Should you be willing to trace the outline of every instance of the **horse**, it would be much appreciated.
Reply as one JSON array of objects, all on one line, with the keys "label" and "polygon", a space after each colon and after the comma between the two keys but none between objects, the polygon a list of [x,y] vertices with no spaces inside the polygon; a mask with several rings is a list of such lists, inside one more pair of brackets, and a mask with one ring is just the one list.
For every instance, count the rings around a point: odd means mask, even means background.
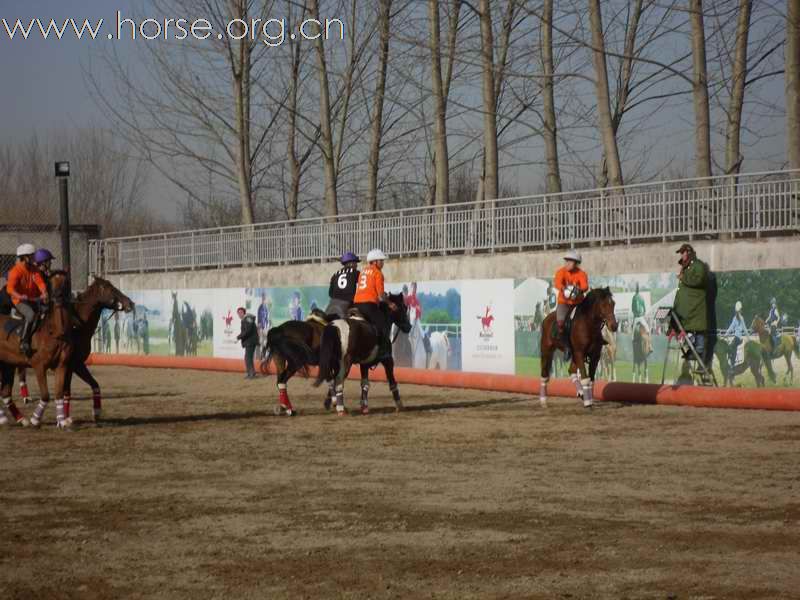
[{"label": "horse", "polygon": [[753,375],[756,382],[757,387],[764,387],[765,381],[763,374],[761,372],[761,367],[763,359],[760,343],[750,340],[743,342],[743,361],[731,367],[729,360],[730,346],[729,342],[719,337],[714,352],[717,358],[723,378],[723,386],[734,386],[734,377],[740,375],[749,369]]},{"label": "horse", "polygon": [[791,360],[792,352],[800,359],[800,352],[798,352],[797,341],[795,336],[787,334],[781,334],[779,338],[778,346],[774,347],[772,336],[763,319],[756,315],[751,325],[751,330],[758,334],[765,366],[772,383],[776,383],[776,376],[772,365],[772,361],[782,356],[785,360],[787,365],[787,372],[784,376],[784,384],[792,385],[793,379],[793,368]]},{"label": "horse", "polygon": [[[617,332],[618,324],[614,312],[615,304],[611,290],[607,287],[592,289],[575,309],[569,333],[569,340],[572,353],[572,360],[569,370],[579,396],[582,392],[584,408],[589,408],[593,405],[592,388],[603,345],[602,329],[605,325],[613,332]],[[565,352],[568,348],[555,332],[556,313],[552,312],[546,317],[542,327],[541,342],[541,369],[540,402],[542,406],[547,406],[547,384],[550,376],[554,352],[559,349]]]},{"label": "horse", "polygon": [[448,359],[452,352],[447,332],[433,332],[430,336],[430,342],[431,352],[428,356],[427,369],[434,369],[447,370],[448,366]]},{"label": "horse", "polygon": [[428,367],[429,357],[425,344],[424,334],[416,310],[409,310],[408,318],[411,328],[406,337],[409,343],[411,351],[411,359],[408,366],[419,369],[424,369]]},{"label": "horse", "polygon": [[173,303],[171,318],[169,324],[169,329],[168,340],[174,341],[175,345],[175,356],[184,356],[186,353],[186,330],[184,326],[179,308],[177,296],[177,292],[171,292]]},{"label": "horse", "polygon": [[[47,370],[55,370],[55,391],[57,411],[57,422],[59,429],[68,427],[63,415],[63,396],[67,374],[69,370],[68,363],[74,346],[70,334],[71,324],[69,311],[70,293],[69,275],[63,271],[53,271],[49,277],[50,301],[42,314],[38,319],[38,326],[32,337],[33,354],[29,357],[20,351],[19,326],[22,322],[7,315],[0,315],[0,332],[4,333],[0,339],[0,396],[5,406],[19,425],[39,427],[50,399],[47,377]],[[21,367],[31,367],[35,370],[41,396],[40,400],[30,420],[24,418],[11,399],[15,369]],[[0,416],[0,421],[5,422],[7,419],[4,412]]]},{"label": "horse", "polygon": [[603,338],[606,344],[603,348],[601,355],[601,359],[599,367],[601,376],[608,381],[616,381],[616,369],[615,365],[617,352],[616,333],[612,332],[605,326],[602,330]]},{"label": "horse", "polygon": [[[71,398],[71,382],[74,373],[92,389],[93,401],[93,421],[99,422],[102,411],[102,396],[100,387],[86,366],[86,361],[91,353],[91,342],[101,318],[104,310],[131,312],[134,308],[134,302],[104,278],[95,277],[92,283],[74,299],[71,305],[73,327],[71,333],[74,344],[69,363],[70,369],[65,380],[64,393],[64,416],[66,425],[73,424],[70,416]],[[21,367],[20,374],[23,378],[26,370]]]},{"label": "horse", "polygon": [[[355,311],[349,318],[334,321],[323,329],[319,354],[319,373],[314,385],[318,386],[324,381],[335,384],[336,410],[338,417],[346,414],[343,395],[344,382],[353,364],[359,364],[361,375],[361,414],[368,415],[369,369],[378,364],[383,365],[397,411],[402,410],[403,406],[394,373],[394,360],[391,354],[379,358],[378,331]],[[411,326],[402,294],[388,294],[388,301],[380,305],[390,325],[395,325],[401,332],[410,333]]]},{"label": "horse", "polygon": [[633,357],[633,382],[645,383],[649,383],[648,357],[652,352],[652,342],[651,335],[644,323],[637,321],[633,323],[632,349]]},{"label": "horse", "polygon": [[[277,386],[279,393],[279,403],[275,410],[277,414],[295,415],[296,412],[289,398],[287,385],[290,378],[298,371],[310,365],[317,365],[319,348],[323,329],[329,324],[329,318],[323,311],[315,309],[306,321],[290,320],[269,330],[263,353],[265,357],[260,366],[263,373],[271,361],[275,363],[277,374]],[[327,409],[330,405],[330,391],[324,402]]]}]

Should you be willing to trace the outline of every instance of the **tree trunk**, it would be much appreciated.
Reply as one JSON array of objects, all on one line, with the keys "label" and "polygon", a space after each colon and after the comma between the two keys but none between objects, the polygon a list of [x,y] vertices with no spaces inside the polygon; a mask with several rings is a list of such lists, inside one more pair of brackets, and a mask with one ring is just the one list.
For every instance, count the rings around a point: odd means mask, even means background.
[{"label": "tree trunk", "polygon": [[728,119],[726,135],[726,174],[739,174],[742,160],[740,148],[741,122],[746,79],[748,71],[747,56],[752,0],[740,0],[735,47],[735,52],[732,70],[732,87],[728,110]]},{"label": "tree trunk", "polygon": [[709,103],[705,32],[702,0],[689,0],[692,33],[693,69],[693,96],[695,119],[695,150],[696,176],[702,178],[711,178],[710,112]]},{"label": "tree trunk", "polygon": [[618,148],[611,115],[610,98],[601,10],[599,0],[588,0],[589,12],[592,35],[593,59],[595,71],[599,126],[603,144],[605,158],[609,176],[609,183],[613,186],[623,186],[623,180]]},{"label": "tree trunk", "polygon": [[287,219],[293,220],[298,217],[300,178],[300,164],[298,159],[296,146],[297,130],[298,91],[299,81],[300,55],[300,45],[296,44],[292,49],[292,56],[291,77],[288,103],[289,107],[288,116],[288,134],[287,157],[289,165],[291,182],[287,207]]},{"label": "tree trunk", "polygon": [[434,157],[436,174],[435,179],[435,204],[439,206],[447,204],[449,197],[449,156],[447,140],[446,111],[446,98],[442,76],[439,5],[439,0],[430,0],[428,5],[430,29],[430,37],[429,44],[431,56],[431,69],[434,104]]},{"label": "tree trunk", "polygon": [[543,17],[541,25],[540,42],[544,74],[543,95],[543,133],[547,168],[546,189],[547,193],[558,193],[562,191],[559,163],[557,137],[557,123],[554,99],[554,75],[552,21],[553,15],[553,0],[544,0]]},{"label": "tree trunk", "polygon": [[787,150],[789,169],[800,169],[800,0],[787,0],[787,20],[785,58],[785,89],[787,120]]},{"label": "tree trunk", "polygon": [[490,0],[480,0],[479,8],[480,12],[481,45],[482,51],[482,79],[484,135],[484,179],[483,194],[485,199],[492,200],[497,198],[499,189],[498,176],[499,167],[498,162],[497,105],[497,98],[495,88],[494,43]]},{"label": "tree trunk", "polygon": [[[235,102],[237,137],[237,177],[241,210],[241,221],[243,225],[253,224],[254,220],[252,196],[252,178],[250,122],[251,97],[250,93],[251,51],[249,39],[245,38],[236,42],[238,49],[237,64],[233,65],[233,90]],[[237,2],[232,6],[236,18],[247,21],[247,7],[246,2]]]},{"label": "tree trunk", "polygon": [[392,0],[380,0],[379,28],[380,32],[378,75],[373,103],[372,138],[369,159],[367,204],[365,208],[368,212],[378,210],[378,186],[379,164],[383,130],[383,117],[386,77],[389,51],[390,31],[390,24]]},{"label": "tree trunk", "polygon": [[[336,159],[333,144],[331,107],[329,86],[325,53],[323,41],[319,25],[315,23],[316,48],[320,97],[320,142],[325,174],[325,216],[332,217],[338,215],[337,182],[337,174],[335,164]],[[309,0],[309,12],[315,20],[320,21],[318,0]]]}]

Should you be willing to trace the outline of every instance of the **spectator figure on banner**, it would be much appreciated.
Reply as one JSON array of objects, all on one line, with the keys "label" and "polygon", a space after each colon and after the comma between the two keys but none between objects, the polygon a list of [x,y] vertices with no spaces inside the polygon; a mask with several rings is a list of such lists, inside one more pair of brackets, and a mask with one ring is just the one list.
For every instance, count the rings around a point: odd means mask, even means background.
[{"label": "spectator figure on banner", "polygon": [[270,314],[268,302],[266,294],[262,293],[261,298],[261,302],[257,310],[256,316],[260,342],[262,346],[266,343],[267,336],[270,326]]},{"label": "spectator figure on banner", "polygon": [[301,305],[301,295],[299,291],[295,291],[293,294],[292,299],[289,306],[289,317],[291,320],[302,321],[303,317],[303,313]]},{"label": "spectator figure on banner", "polygon": [[[411,282],[410,289],[405,284],[403,287],[404,300],[406,305],[409,310],[409,317],[412,321],[415,320],[420,321],[422,316],[422,308],[417,296],[417,282]],[[415,311],[415,317],[412,317],[411,311]]]},{"label": "spectator figure on banner", "polygon": [[236,338],[245,350],[245,355],[244,359],[247,374],[244,379],[253,379],[257,376],[254,363],[254,358],[256,349],[259,345],[259,335],[256,317],[247,313],[245,307],[238,307],[237,312],[241,322],[241,332]]},{"label": "spectator figure on banner", "polygon": [[544,316],[542,308],[542,302],[536,302],[535,310],[532,325],[532,330],[537,331],[539,330],[544,320]]},{"label": "spectator figure on banner", "polygon": [[780,335],[781,313],[777,304],[777,300],[774,296],[770,302],[770,307],[766,322],[766,323],[769,328],[773,343],[773,348],[777,348],[780,341]]},{"label": "spectator figure on banner", "polygon": [[102,352],[109,353],[111,352],[111,334],[109,322],[108,317],[104,318],[101,312],[103,339],[103,345]]},{"label": "spectator figure on banner", "polygon": [[734,309],[734,315],[728,328],[723,335],[725,337],[732,337],[732,341],[729,349],[728,360],[731,367],[735,367],[736,359],[738,348],[749,333],[745,320],[742,314],[743,303],[737,300]]},{"label": "spectator figure on banner", "polygon": [[114,318],[114,332],[115,352],[119,355],[120,330],[119,313],[115,311]]},{"label": "spectator figure on banner", "polygon": [[147,315],[148,312],[146,308],[143,311],[142,316],[138,325],[138,335],[141,336],[143,352],[146,356],[150,354],[149,337],[149,323]]},{"label": "spectator figure on banner", "polygon": [[646,330],[649,335],[650,332],[650,327],[645,318],[646,310],[646,305],[644,300],[640,293],[639,283],[636,282],[634,295],[632,299],[631,311],[633,319],[633,326],[640,325]]}]

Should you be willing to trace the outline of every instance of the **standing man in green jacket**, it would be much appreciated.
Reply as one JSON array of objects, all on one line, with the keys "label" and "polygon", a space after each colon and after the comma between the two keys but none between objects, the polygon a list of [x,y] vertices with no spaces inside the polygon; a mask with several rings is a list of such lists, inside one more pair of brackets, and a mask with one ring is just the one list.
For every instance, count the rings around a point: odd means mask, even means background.
[{"label": "standing man in green jacket", "polygon": [[678,277],[679,285],[674,303],[673,310],[680,320],[685,331],[690,334],[698,354],[701,358],[706,356],[705,349],[708,333],[708,319],[709,315],[708,304],[709,270],[708,266],[696,256],[695,251],[690,244],[685,243],[677,251],[680,256],[679,263],[681,267]]}]

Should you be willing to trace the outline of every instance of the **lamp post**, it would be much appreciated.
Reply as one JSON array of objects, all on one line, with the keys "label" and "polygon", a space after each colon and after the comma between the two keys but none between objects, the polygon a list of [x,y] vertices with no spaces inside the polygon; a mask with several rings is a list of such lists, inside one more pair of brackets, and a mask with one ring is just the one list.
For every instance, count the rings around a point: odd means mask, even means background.
[{"label": "lamp post", "polygon": [[55,175],[58,181],[60,202],[61,255],[62,259],[62,268],[69,273],[71,265],[70,244],[69,200],[68,193],[68,180],[70,173],[70,163],[66,161],[55,162]]}]

